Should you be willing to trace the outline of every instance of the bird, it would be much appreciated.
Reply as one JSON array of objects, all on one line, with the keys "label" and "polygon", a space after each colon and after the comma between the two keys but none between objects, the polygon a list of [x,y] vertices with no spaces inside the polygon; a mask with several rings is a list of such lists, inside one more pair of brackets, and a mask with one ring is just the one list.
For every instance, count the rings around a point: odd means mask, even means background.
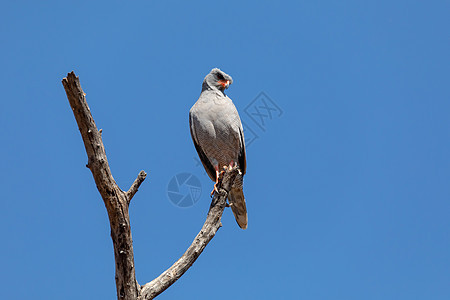
[{"label": "bird", "polygon": [[217,185],[220,173],[219,170],[236,167],[238,168],[239,172],[228,195],[228,206],[230,206],[235,217],[236,221],[240,228],[246,229],[248,224],[247,212],[245,199],[243,191],[243,177],[246,172],[246,156],[245,143],[242,124],[237,110],[231,99],[225,94],[225,90],[233,83],[232,77],[219,69],[214,67],[205,77],[202,84],[202,90],[199,98],[196,103],[192,106],[189,112],[190,133],[196,150],[208,176],[215,182],[213,191],[211,195],[217,190]]}]

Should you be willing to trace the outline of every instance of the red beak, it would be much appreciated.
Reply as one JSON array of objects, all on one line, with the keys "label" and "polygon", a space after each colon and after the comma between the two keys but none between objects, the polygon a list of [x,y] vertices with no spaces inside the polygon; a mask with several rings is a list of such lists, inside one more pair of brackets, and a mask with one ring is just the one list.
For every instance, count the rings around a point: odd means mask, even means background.
[{"label": "red beak", "polygon": [[230,83],[230,81],[228,80],[224,81],[226,80],[220,80],[219,82],[224,88],[228,88],[228,87]]}]

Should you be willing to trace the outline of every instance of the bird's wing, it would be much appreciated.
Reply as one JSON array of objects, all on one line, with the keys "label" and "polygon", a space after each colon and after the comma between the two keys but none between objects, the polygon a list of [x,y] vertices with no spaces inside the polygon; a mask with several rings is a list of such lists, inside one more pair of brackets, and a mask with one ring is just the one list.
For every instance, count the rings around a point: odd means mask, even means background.
[{"label": "bird's wing", "polygon": [[239,129],[240,141],[240,146],[238,158],[238,163],[241,171],[244,175],[246,172],[246,155],[245,142],[242,125],[241,125]]},{"label": "bird's wing", "polygon": [[196,150],[205,169],[208,175],[211,179],[211,180],[215,181],[216,175],[215,168],[206,155],[198,141],[196,133],[195,123],[197,123],[193,120],[193,116],[192,112],[190,112],[189,119],[191,136]]}]

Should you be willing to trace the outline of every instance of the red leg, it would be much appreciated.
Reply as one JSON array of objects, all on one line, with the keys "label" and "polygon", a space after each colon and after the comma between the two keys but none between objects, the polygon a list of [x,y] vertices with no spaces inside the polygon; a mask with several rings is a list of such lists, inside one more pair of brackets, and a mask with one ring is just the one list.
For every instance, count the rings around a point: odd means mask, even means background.
[{"label": "red leg", "polygon": [[216,174],[216,180],[214,186],[214,187],[211,193],[211,197],[213,196],[214,192],[218,192],[217,186],[219,178],[219,174],[220,174],[218,170],[218,166],[215,166]]}]

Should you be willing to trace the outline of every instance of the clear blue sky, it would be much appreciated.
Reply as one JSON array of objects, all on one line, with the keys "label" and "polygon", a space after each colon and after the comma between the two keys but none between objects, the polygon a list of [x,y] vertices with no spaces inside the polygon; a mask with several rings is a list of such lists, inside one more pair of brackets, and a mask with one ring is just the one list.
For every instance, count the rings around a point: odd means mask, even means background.
[{"label": "clear blue sky", "polygon": [[[178,259],[201,228],[209,206],[212,183],[194,161],[196,154],[189,132],[188,111],[200,94],[202,78],[215,66],[232,75],[235,82],[228,91],[248,128],[258,137],[247,149],[248,167],[244,189],[248,203],[249,227],[245,232],[238,228],[229,209],[224,212],[223,226],[193,267],[158,299],[234,299],[434,299],[450,300],[450,34],[449,1],[187,1],[2,1],[0,24],[0,84],[1,88],[0,139],[2,205],[0,211],[0,283],[3,299],[74,299],[115,299],[113,251],[106,211],[87,167],[84,147],[60,80],[73,69],[79,76],[97,125],[103,129],[103,137],[114,178],[126,190],[142,168],[150,174],[131,204],[131,215],[138,283],[149,282]],[[166,187],[173,176],[183,171],[195,175],[203,185],[200,201],[188,208],[180,208],[169,202]],[[265,92],[281,110],[261,128],[244,112],[260,92]]]}]

